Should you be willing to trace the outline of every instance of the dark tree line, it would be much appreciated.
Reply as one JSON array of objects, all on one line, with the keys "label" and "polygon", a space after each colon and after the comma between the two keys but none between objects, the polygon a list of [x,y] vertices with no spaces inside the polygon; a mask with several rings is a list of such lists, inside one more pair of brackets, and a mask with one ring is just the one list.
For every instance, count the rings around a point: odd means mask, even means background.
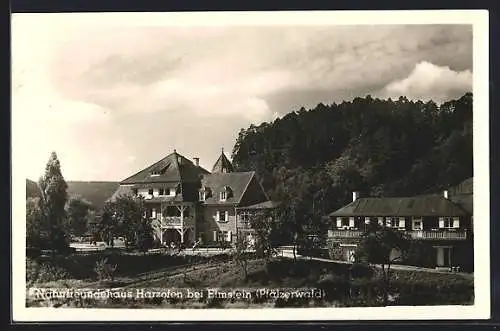
[{"label": "dark tree line", "polygon": [[328,105],[320,104],[309,110],[302,108],[272,122],[241,129],[233,150],[233,162],[237,171],[256,170],[265,189],[272,199],[283,201],[289,218],[296,218],[296,232],[323,226],[320,217],[340,207],[350,200],[352,191],[359,191],[363,194],[373,196],[402,196],[436,192],[456,184],[473,175],[472,118],[472,93],[467,93],[460,98],[438,105],[434,102],[411,101],[404,97],[394,100],[381,100],[370,97],[356,98],[351,101]]}]

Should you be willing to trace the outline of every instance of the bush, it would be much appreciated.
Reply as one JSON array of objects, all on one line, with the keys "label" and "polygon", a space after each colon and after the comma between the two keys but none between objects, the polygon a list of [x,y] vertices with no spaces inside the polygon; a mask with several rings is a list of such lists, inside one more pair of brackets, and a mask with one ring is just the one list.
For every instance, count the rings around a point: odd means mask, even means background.
[{"label": "bush", "polygon": [[40,262],[27,258],[26,261],[26,279],[27,283],[46,282],[61,280],[70,278],[68,271],[63,268],[59,266],[53,265],[49,262]]},{"label": "bush", "polygon": [[349,268],[350,272],[350,276],[353,278],[371,278],[375,275],[375,271],[370,267],[366,265],[361,264],[357,264],[355,263]]},{"label": "bush", "polygon": [[117,264],[113,265],[109,263],[108,262],[108,258],[104,258],[97,261],[94,270],[97,275],[98,280],[107,280],[109,279],[114,280],[114,274],[117,268]]}]

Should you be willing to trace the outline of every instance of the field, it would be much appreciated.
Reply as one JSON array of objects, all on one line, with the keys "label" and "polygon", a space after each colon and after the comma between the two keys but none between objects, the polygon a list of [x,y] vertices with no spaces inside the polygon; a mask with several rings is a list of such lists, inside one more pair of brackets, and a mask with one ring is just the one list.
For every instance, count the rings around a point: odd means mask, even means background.
[{"label": "field", "polygon": [[[246,278],[241,267],[227,253],[213,256],[191,255],[150,255],[115,253],[97,253],[93,255],[64,257],[44,261],[29,259],[27,263],[27,306],[77,307],[166,308],[207,308],[211,307],[226,308],[300,307],[382,306],[383,287],[377,270],[362,266],[307,260],[294,261],[288,258],[274,258],[266,265],[265,261],[249,256]],[[391,276],[388,305],[416,305],[473,304],[473,279],[454,274],[440,274],[396,269]],[[37,297],[33,292],[32,288],[58,288],[77,292],[110,290],[113,294],[104,298],[62,297],[49,299]],[[110,277],[102,277],[102,273],[95,270],[96,263],[107,257],[106,263],[117,267]],[[187,292],[197,293],[197,297],[188,297]],[[177,296],[168,294],[177,292]]]}]

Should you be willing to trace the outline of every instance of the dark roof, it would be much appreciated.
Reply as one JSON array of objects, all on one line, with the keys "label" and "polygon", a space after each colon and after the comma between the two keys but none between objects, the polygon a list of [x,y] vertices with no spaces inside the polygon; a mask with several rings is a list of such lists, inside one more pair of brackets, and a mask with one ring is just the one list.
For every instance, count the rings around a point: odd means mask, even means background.
[{"label": "dark roof", "polygon": [[[240,201],[247,187],[254,176],[256,172],[253,171],[249,172],[221,173],[215,173],[204,175],[202,179],[202,188],[208,188],[212,192],[210,196],[205,199],[205,204],[238,204]],[[219,201],[219,195],[226,187],[226,186],[230,188],[231,194],[227,197],[226,201]]]},{"label": "dark roof", "polygon": [[272,209],[278,207],[280,204],[280,202],[278,202],[269,200],[267,201],[252,205],[243,207],[238,208],[240,209]]},{"label": "dark roof", "polygon": [[473,195],[471,194],[462,194],[460,195],[456,195],[450,196],[450,200],[452,200],[455,204],[459,205],[462,209],[466,210],[468,213],[473,214]]},{"label": "dark roof", "polygon": [[232,165],[228,158],[225,155],[223,149],[220,156],[214,165],[212,171],[212,173],[224,173],[233,172],[234,170]]},{"label": "dark roof", "polygon": [[106,202],[114,202],[119,196],[132,195],[133,195],[132,186],[126,186],[120,185],[118,188]]},{"label": "dark roof", "polygon": [[[123,180],[120,184],[156,183],[165,182],[199,182],[201,175],[210,173],[208,171],[199,166],[196,166],[193,162],[174,151],[174,152],[157,162],[135,174]],[[152,174],[157,174],[156,176],[152,176]]]},{"label": "dark roof", "polygon": [[370,198],[360,198],[330,214],[330,216],[464,216],[469,214],[467,211],[461,208],[456,204],[440,195],[425,195],[427,196],[411,197]]}]

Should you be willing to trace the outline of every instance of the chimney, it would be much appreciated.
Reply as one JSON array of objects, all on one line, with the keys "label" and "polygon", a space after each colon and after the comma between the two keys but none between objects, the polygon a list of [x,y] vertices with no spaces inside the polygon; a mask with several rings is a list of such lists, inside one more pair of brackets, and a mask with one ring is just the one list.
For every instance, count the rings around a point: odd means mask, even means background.
[{"label": "chimney", "polygon": [[352,194],[353,202],[357,200],[359,197],[359,192],[353,192]]},{"label": "chimney", "polygon": [[194,159],[193,157],[196,166],[199,166],[199,157],[195,157]]},{"label": "chimney", "polygon": [[443,193],[444,198],[447,199],[448,199],[448,190],[444,190]]}]

